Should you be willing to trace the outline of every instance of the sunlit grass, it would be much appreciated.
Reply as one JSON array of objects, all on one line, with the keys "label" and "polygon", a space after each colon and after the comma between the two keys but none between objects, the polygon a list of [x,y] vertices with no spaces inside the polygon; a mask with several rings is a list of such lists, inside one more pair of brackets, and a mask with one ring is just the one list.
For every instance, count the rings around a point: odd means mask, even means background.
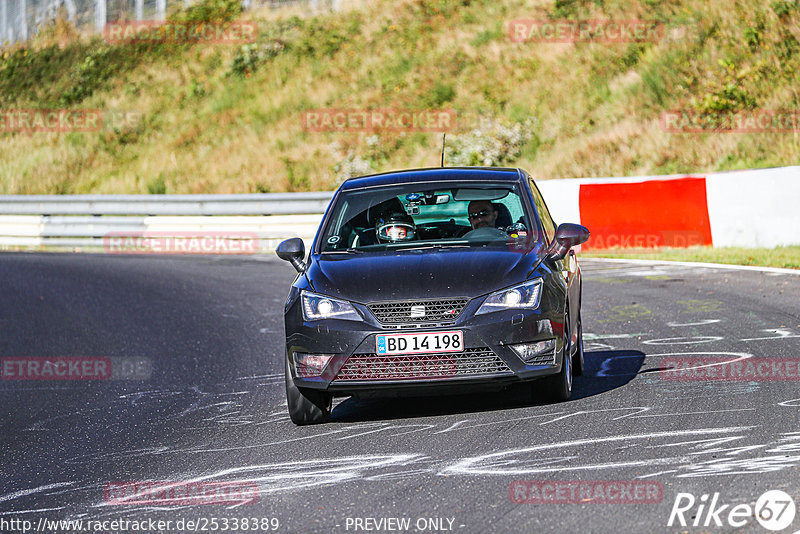
[{"label": "sunlit grass", "polygon": [[694,247],[682,249],[677,248],[612,250],[581,253],[581,257],[590,258],[594,257],[685,261],[774,267],[800,269],[800,246],[787,246],[769,249],[765,248],[749,248],[727,247],[720,248],[706,247]]}]

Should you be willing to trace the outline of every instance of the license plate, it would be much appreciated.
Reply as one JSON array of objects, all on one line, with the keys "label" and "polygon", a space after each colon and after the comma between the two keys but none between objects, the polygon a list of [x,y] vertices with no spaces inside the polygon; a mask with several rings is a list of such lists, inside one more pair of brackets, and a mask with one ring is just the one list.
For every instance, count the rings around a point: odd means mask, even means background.
[{"label": "license plate", "polygon": [[396,334],[380,334],[376,336],[376,354],[381,355],[451,352],[459,352],[463,350],[463,331],[448,331],[446,332],[408,333]]}]

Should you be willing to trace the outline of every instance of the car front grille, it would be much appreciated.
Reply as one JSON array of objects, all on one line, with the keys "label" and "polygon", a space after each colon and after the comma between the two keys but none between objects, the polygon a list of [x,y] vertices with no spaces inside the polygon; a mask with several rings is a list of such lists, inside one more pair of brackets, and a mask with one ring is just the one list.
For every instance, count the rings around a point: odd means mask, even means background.
[{"label": "car front grille", "polygon": [[338,373],[334,381],[410,380],[429,379],[443,379],[486,375],[513,374],[510,368],[488,347],[467,349],[461,352],[446,353],[402,355],[353,354],[345,363]]},{"label": "car front grille", "polygon": [[454,321],[460,314],[470,299],[464,298],[454,298],[450,299],[434,299],[407,301],[383,302],[374,302],[366,305],[381,324],[394,325],[406,323],[426,323],[444,321]]}]

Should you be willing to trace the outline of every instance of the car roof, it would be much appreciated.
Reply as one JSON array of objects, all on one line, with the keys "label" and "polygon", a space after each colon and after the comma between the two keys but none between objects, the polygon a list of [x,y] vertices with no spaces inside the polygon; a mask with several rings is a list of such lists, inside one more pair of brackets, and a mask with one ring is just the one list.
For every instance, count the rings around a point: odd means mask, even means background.
[{"label": "car roof", "polygon": [[482,181],[518,182],[523,173],[517,168],[483,167],[436,167],[395,171],[365,176],[351,178],[342,183],[340,190],[346,190],[393,185],[408,183],[417,183],[473,180]]}]

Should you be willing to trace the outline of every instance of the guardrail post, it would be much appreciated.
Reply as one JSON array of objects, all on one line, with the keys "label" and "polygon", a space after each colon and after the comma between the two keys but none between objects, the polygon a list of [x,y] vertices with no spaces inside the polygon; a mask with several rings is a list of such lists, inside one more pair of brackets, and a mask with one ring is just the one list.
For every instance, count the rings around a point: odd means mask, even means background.
[{"label": "guardrail post", "polygon": [[65,5],[67,12],[68,20],[75,22],[77,15],[77,8],[73,0],[64,0]]},{"label": "guardrail post", "polygon": [[95,0],[95,32],[102,33],[104,29],[107,22],[107,11],[106,0]]},{"label": "guardrail post", "polygon": [[19,20],[19,34],[17,35],[18,39],[16,40],[27,40],[28,36],[27,13],[27,0],[18,0],[17,4],[18,8],[18,12],[17,17]]},{"label": "guardrail post", "polygon": [[7,6],[7,2],[0,2],[0,46],[4,45],[8,38],[8,21]]}]

